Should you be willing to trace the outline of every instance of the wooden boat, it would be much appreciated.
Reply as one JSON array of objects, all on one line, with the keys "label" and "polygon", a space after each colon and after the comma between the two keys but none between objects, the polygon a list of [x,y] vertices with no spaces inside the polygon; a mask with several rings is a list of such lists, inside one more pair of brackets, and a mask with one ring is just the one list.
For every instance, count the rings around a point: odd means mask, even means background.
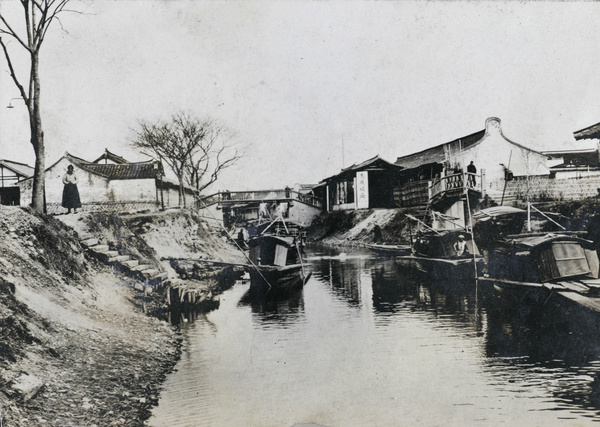
[{"label": "wooden boat", "polygon": [[403,255],[407,255],[411,254],[412,250],[411,245],[395,244],[367,244],[366,247],[376,253],[383,256],[390,257],[398,256]]},{"label": "wooden boat", "polygon": [[[484,263],[483,258],[473,240],[471,234],[462,229],[442,230],[431,230],[419,233],[413,239],[412,254],[397,257],[401,264],[422,273],[426,274],[434,280],[461,281],[474,280],[476,276],[476,270],[479,274],[483,269]],[[462,234],[468,251],[457,257],[454,245]]]},{"label": "wooden boat", "polygon": [[[486,274],[478,279],[481,283],[493,285],[501,294],[514,296],[522,300],[524,296],[536,303],[556,293],[574,301],[580,301],[583,294],[588,299],[600,290],[599,270],[600,266],[598,256],[593,242],[581,237],[581,233],[555,229],[563,227],[558,221],[558,217],[538,212],[533,215],[524,209],[496,207],[483,210],[474,215],[477,222],[475,229],[480,238],[480,244],[484,251],[487,267]],[[531,226],[531,219],[538,225]]]},{"label": "wooden boat", "polygon": [[308,279],[308,275],[302,258],[301,241],[297,236],[270,234],[260,234],[249,241],[249,258],[253,265],[249,270],[250,278],[250,291],[254,294],[277,294],[288,293],[303,286]]}]

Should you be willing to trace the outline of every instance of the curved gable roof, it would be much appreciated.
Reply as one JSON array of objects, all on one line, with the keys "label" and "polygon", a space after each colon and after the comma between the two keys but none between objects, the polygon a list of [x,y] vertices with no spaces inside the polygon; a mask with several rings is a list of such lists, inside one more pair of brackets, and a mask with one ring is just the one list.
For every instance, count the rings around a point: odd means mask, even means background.
[{"label": "curved gable roof", "polygon": [[152,160],[143,162],[133,163],[128,162],[120,164],[101,164],[90,162],[70,154],[67,151],[64,156],[47,169],[52,168],[63,159],[65,159],[82,170],[102,177],[109,180],[147,179],[155,179],[162,175],[163,170],[160,162]]}]

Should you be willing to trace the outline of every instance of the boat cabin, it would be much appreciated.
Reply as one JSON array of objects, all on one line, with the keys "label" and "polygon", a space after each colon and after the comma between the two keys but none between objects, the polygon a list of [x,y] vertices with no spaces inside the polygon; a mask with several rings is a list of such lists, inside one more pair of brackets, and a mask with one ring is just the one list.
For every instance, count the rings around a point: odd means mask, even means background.
[{"label": "boat cabin", "polygon": [[481,210],[473,215],[476,220],[475,231],[479,244],[484,250],[488,263],[488,272],[490,277],[522,282],[541,283],[585,276],[598,279],[599,267],[598,256],[592,241],[580,237],[581,233],[566,231],[562,224],[566,224],[565,217],[556,214],[533,212],[511,207],[500,206]]},{"label": "boat cabin", "polygon": [[287,265],[300,264],[299,251],[299,243],[296,238],[287,236],[269,235],[261,235],[249,241],[248,245],[250,249],[249,253],[249,257],[253,264],[263,266],[267,265],[283,267]]},{"label": "boat cabin", "polygon": [[454,247],[455,243],[459,241],[459,236],[463,236],[466,246],[466,253],[461,257],[472,257],[474,254],[479,256],[479,251],[472,239],[471,233],[466,232],[462,229],[430,231],[416,235],[413,239],[413,250],[416,255],[424,256],[432,258],[457,258],[456,251]]},{"label": "boat cabin", "polygon": [[572,235],[550,233],[549,234],[526,236],[514,239],[511,247],[505,250],[500,249],[490,253],[489,266],[489,274],[493,277],[525,282],[539,283],[563,280],[569,278],[582,277],[599,278],[599,263],[598,256],[591,241]]}]

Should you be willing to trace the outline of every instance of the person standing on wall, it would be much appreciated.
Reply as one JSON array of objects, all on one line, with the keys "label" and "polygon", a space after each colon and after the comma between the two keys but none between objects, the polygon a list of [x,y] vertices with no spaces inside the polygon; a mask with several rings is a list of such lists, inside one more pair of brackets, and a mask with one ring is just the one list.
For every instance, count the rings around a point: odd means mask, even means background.
[{"label": "person standing on wall", "polygon": [[62,199],[62,206],[68,209],[67,214],[71,213],[71,208],[76,214],[78,208],[81,208],[81,203],[77,185],[78,182],[77,177],[74,173],[74,169],[73,165],[68,165],[66,174],[63,177],[63,183],[64,185]]}]

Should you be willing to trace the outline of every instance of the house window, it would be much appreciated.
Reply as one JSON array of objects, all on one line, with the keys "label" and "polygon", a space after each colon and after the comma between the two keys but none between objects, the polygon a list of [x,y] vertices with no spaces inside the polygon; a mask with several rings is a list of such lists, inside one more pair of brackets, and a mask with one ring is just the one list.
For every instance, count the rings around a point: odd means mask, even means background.
[{"label": "house window", "polygon": [[354,182],[354,180],[347,182],[347,194],[346,203],[354,203],[355,201]]},{"label": "house window", "polygon": [[347,204],[354,203],[355,198],[354,195],[354,181],[342,181],[337,183],[338,200],[338,204]]}]

